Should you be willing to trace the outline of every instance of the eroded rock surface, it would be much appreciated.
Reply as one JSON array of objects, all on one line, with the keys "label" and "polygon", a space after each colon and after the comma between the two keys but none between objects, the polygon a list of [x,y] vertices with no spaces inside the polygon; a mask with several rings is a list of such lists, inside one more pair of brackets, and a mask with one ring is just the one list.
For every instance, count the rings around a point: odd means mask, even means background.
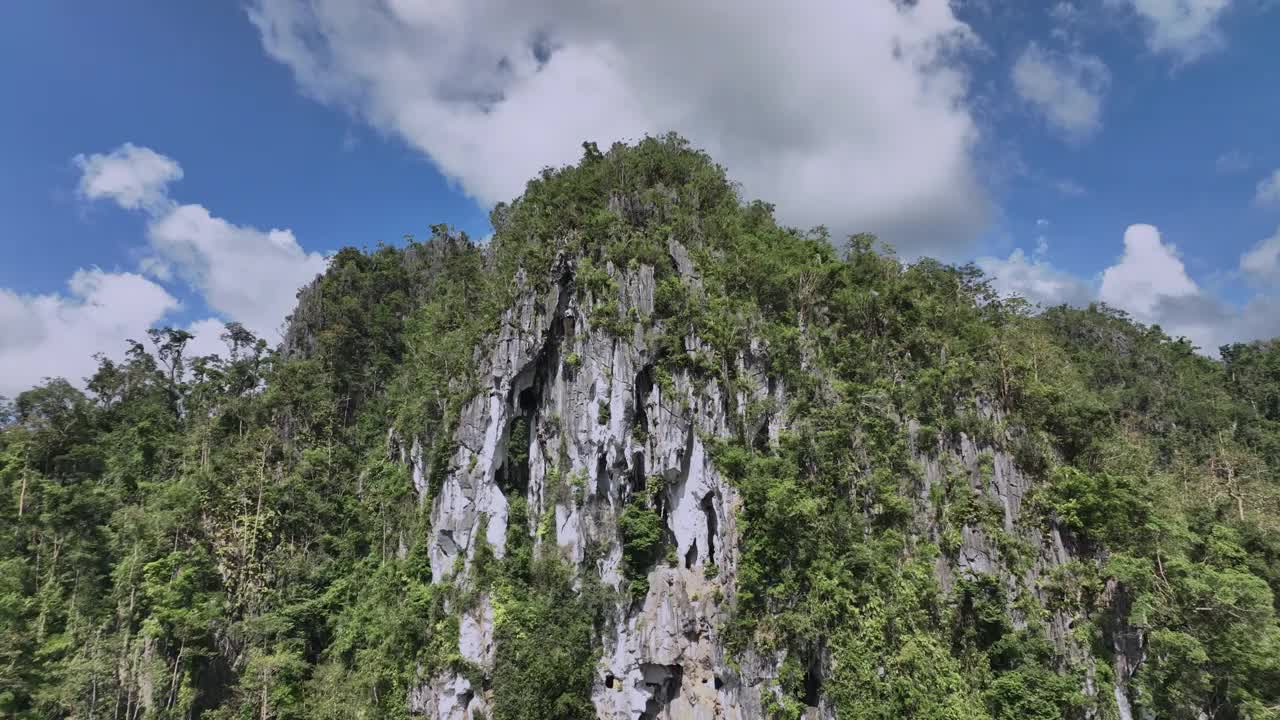
[{"label": "eroded rock surface", "polygon": [[[744,380],[731,392],[714,381],[696,382],[685,373],[674,373],[665,387],[655,381],[654,271],[647,266],[624,270],[608,266],[622,315],[631,319],[629,331],[620,336],[592,324],[592,306],[600,299],[576,290],[572,260],[561,259],[548,290],[539,293],[524,276],[519,301],[503,316],[500,333],[483,360],[486,389],[463,408],[452,464],[432,502],[431,568],[434,581],[442,581],[472,563],[480,536],[502,557],[511,493],[523,493],[531,520],[552,512],[555,533],[538,541],[551,542],[581,577],[591,574],[607,585],[625,588],[617,518],[627,500],[656,483],[663,522],[675,546],[673,556],[650,571],[648,594],[640,601],[615,606],[605,633],[592,696],[598,716],[619,720],[674,718],[761,718],[783,657],[727,657],[719,630],[733,605],[738,542],[737,493],[716,468],[705,443],[744,428],[758,442],[775,442],[786,421],[778,412],[765,412],[749,429],[744,407],[786,408],[786,387],[767,373],[760,344],[736,357],[736,376]],[[945,592],[961,579],[991,576],[1013,593],[1023,586],[1039,593],[1040,579],[1071,556],[1061,537],[1020,523],[1028,481],[1009,456],[963,437],[958,449],[920,449],[917,458],[924,470],[915,500],[918,526],[940,543],[930,494],[958,473],[971,491],[1000,506],[998,527],[964,526],[955,556],[939,558],[936,575]],[[411,694],[413,712],[440,718],[465,717],[484,700],[462,676],[432,678]],[[487,596],[460,621],[460,653],[483,670],[493,667],[494,613]],[[993,531],[1021,541],[1036,552],[1020,575],[1011,574]],[[1049,622],[1052,640],[1066,653],[1081,653],[1070,634],[1073,618],[1058,616]],[[692,288],[699,282],[686,250],[673,240],[668,244],[673,264]],[[528,433],[527,459],[508,457],[512,432]],[[814,677],[814,702],[808,717],[834,717],[819,694],[820,677]],[[425,493],[420,457],[415,458],[415,487]],[[684,342],[693,351],[703,344],[692,334]]]}]

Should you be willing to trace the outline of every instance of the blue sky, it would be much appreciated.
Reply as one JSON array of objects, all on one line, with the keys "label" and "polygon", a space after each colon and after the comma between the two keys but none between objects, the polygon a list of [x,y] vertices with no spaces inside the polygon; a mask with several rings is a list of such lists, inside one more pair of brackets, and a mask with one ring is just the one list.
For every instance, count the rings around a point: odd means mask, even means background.
[{"label": "blue sky", "polygon": [[924,254],[980,263],[1003,289],[1043,303],[1107,301],[1196,342],[1212,355],[1219,343],[1280,334],[1280,97],[1274,89],[1280,68],[1280,7],[1268,0],[1081,0],[1040,3],[921,0],[912,6],[813,0],[802,13],[765,1],[624,4],[605,0],[285,0],[81,3],[49,1],[9,4],[0,23],[0,83],[7,95],[0,133],[0,394],[12,394],[50,374],[79,378],[91,371],[93,352],[116,353],[149,325],[172,324],[196,329],[199,351],[216,351],[219,323],[235,319],[274,339],[296,289],[342,245],[373,247],[444,221],[483,238],[491,203],[512,197],[540,166],[574,161],[584,138],[604,143],[674,128],[714,154],[749,195],[771,200],[787,223],[877,232],[908,258]]}]

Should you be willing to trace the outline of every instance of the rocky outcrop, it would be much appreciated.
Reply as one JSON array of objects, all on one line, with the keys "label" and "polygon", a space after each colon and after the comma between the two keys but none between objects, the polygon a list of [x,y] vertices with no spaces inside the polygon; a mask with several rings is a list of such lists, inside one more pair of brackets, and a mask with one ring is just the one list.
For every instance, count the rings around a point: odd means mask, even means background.
[{"label": "rocky outcrop", "polygon": [[490,717],[489,707],[483,695],[476,692],[469,680],[459,675],[434,677],[421,685],[411,688],[408,699],[408,709],[411,714],[423,715],[441,720],[470,720]]},{"label": "rocky outcrop", "polygon": [[[560,260],[549,290],[538,293],[526,277],[517,303],[503,317],[500,332],[484,361],[487,390],[464,407],[457,432],[457,452],[433,502],[430,554],[433,580],[441,581],[469,565],[482,538],[502,557],[511,492],[524,494],[530,519],[552,512],[556,531],[539,542],[553,542],[564,559],[616,588],[624,582],[616,518],[629,498],[654,486],[676,560],[653,569],[644,601],[615,607],[599,666],[593,700],[601,718],[744,718],[761,716],[763,682],[777,663],[757,662],[732,669],[716,633],[732,602],[736,561],[736,492],[714,466],[705,439],[728,435],[742,418],[738,410],[754,400],[771,399],[781,407],[785,392],[750,355],[737,358],[744,389],[726,390],[713,381],[700,383],[686,373],[675,374],[665,386],[655,380],[654,268],[606,269],[616,285],[620,315],[630,318],[631,331],[620,337],[593,325],[593,306],[606,299],[577,291],[572,260]],[[413,712],[451,718],[470,689],[462,677],[432,679],[413,692]],[[477,611],[465,615],[461,624],[461,653],[482,668],[492,663],[493,611],[484,597]],[[528,433],[528,455],[510,453],[512,432]],[[692,267],[685,250],[672,241],[673,265]],[[422,459],[414,455],[414,485],[424,492]],[[763,421],[763,430],[775,437],[781,425],[776,419]],[[700,339],[690,335],[687,346],[697,349]]]},{"label": "rocky outcrop", "polygon": [[[733,606],[737,553],[737,493],[714,466],[707,441],[741,431],[758,442],[775,442],[786,420],[774,411],[747,418],[745,408],[786,408],[786,387],[768,374],[762,359],[767,349],[757,343],[734,359],[735,388],[678,371],[659,383],[655,371],[657,334],[665,328],[652,320],[656,279],[653,267],[606,268],[617,295],[599,298],[576,287],[574,259],[560,258],[545,292],[521,275],[517,302],[503,315],[500,332],[481,361],[486,390],[464,406],[456,434],[456,452],[432,502],[430,556],[433,581],[441,581],[468,567],[482,541],[502,557],[512,498],[524,497],[532,536],[538,517],[554,516],[554,532],[540,535],[583,575],[592,574],[613,587],[625,586],[617,518],[627,500],[653,490],[674,552],[650,572],[646,597],[615,607],[603,637],[592,700],[600,717],[621,720],[672,718],[761,718],[783,657],[727,657],[719,629]],[[1022,522],[1022,507],[1030,482],[1008,454],[963,437],[957,447],[921,448],[916,457],[924,469],[915,500],[918,528],[935,542],[942,542],[932,496],[958,473],[971,491],[999,506],[1002,516],[996,527],[963,526],[955,554],[940,558],[935,572],[944,591],[964,577],[993,576],[1012,595],[1041,592],[1041,579],[1071,556],[1060,535]],[[410,707],[417,713],[441,718],[470,717],[482,699],[464,677],[430,677],[410,695]],[[460,653],[482,670],[493,666],[494,611],[485,597],[461,620]],[[1060,612],[1050,620],[1051,636],[1063,654],[1085,656],[1070,633],[1076,619]],[[670,240],[671,263],[684,282],[696,291],[699,281],[686,249]],[[1011,573],[1000,542],[1011,538],[1034,550],[1033,558]],[[597,326],[595,307],[607,300],[615,301],[626,331]],[[415,487],[427,499],[421,453],[413,453]],[[834,716],[821,702],[816,676],[811,718]],[[690,352],[703,347],[698,336],[683,339]]]}]

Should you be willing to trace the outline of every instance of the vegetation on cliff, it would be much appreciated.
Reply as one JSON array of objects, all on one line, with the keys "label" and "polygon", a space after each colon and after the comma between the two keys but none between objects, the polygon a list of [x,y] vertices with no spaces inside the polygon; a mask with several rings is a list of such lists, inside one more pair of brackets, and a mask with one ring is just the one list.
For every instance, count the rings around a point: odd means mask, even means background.
[{"label": "vegetation on cliff", "polygon": [[[517,287],[551,283],[558,258],[576,257],[574,287],[596,299],[592,324],[621,336],[640,323],[662,334],[656,382],[682,371],[735,387],[735,356],[757,341],[790,398],[789,408],[742,407],[745,417],[781,412],[788,426],[776,445],[751,434],[749,422],[715,444],[716,460],[743,497],[731,653],[786,651],[772,712],[796,718],[819,689],[841,718],[1062,718],[1113,713],[1113,655],[1128,636],[1144,638],[1133,685],[1139,706],[1162,718],[1280,718],[1280,341],[1228,346],[1217,361],[1108,307],[1034,309],[997,297],[978,270],[923,260],[906,265],[863,235],[834,246],[826,231],[782,228],[764,202],[743,203],[721,168],[670,135],[602,152],[589,143],[578,166],[543,172],[518,200],[493,210],[494,239],[484,248],[438,225],[426,242],[338,252],[326,273],[302,292],[284,345],[277,350],[230,324],[223,356],[186,357],[183,331],[159,329],[78,387],[54,379],[0,407],[0,714],[12,718],[275,718],[404,717],[411,686],[447,667],[492,690],[498,718],[589,717],[602,614],[645,589],[645,569],[663,561],[660,532],[642,497],[622,514],[626,586],[574,583],[574,569],[536,550],[525,523],[511,521],[502,559],[480,549],[469,576],[433,585],[426,551],[430,502],[448,468],[459,408],[480,390],[479,361]],[[939,540],[921,534],[911,490],[921,471],[918,457],[956,446],[962,435],[1008,452],[1034,482],[1021,522],[1062,534],[1077,558],[1048,579],[1050,602],[969,576],[944,593],[934,567],[956,554],[965,528],[987,528],[1015,575],[1036,551],[997,523],[988,501],[958,481],[931,499]],[[458,655],[458,611],[482,592],[497,598],[497,661],[489,677]],[[652,266],[657,290],[653,317],[628,317],[610,300],[614,268]],[[1087,655],[1072,655],[1048,640],[1046,618],[1061,608],[1086,620],[1072,630]],[[431,468],[422,503],[404,459],[416,440]],[[692,284],[668,251],[671,238],[686,248],[700,281]],[[685,347],[690,333],[707,343],[700,351]]]}]

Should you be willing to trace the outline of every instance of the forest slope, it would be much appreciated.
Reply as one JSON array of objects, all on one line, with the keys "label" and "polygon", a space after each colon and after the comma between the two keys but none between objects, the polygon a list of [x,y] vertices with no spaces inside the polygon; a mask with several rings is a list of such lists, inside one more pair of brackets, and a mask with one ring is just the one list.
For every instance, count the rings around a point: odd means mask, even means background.
[{"label": "forest slope", "polygon": [[438,225],[426,242],[337,253],[326,273],[302,291],[281,349],[229,325],[224,356],[186,357],[186,333],[159,329],[116,362],[105,360],[83,388],[55,379],[4,405],[0,445],[0,715],[13,718],[680,717],[1067,718],[1280,718],[1280,341],[1224,347],[1218,361],[1106,307],[1043,309],[997,297],[978,270],[924,260],[906,265],[861,235],[836,248],[821,228],[806,232],[778,226],[767,203],[743,203],[721,169],[674,135],[601,151],[589,143],[578,166],[543,172],[516,201],[493,211],[494,239],[483,247]]}]

